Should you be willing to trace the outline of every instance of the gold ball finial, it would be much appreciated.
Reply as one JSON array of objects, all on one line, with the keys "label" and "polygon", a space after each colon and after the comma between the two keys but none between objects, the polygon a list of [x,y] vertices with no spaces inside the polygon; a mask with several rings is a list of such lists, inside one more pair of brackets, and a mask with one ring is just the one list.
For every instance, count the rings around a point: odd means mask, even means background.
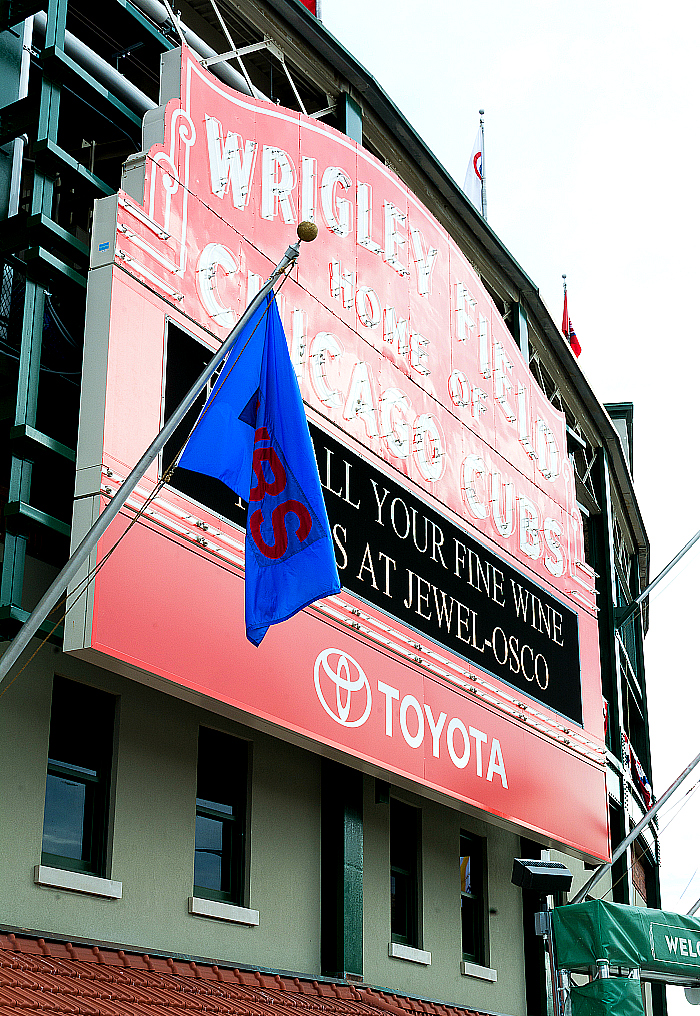
[{"label": "gold ball finial", "polygon": [[308,242],[315,240],[318,234],[318,228],[316,224],[310,221],[301,221],[297,228],[297,235],[301,241]]}]

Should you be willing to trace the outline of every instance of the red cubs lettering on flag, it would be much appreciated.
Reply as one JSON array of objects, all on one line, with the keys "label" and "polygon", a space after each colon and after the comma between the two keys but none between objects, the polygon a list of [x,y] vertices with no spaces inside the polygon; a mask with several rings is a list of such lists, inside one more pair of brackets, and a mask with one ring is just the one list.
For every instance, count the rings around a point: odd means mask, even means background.
[{"label": "red cubs lettering on flag", "polygon": [[[264,440],[270,441],[269,433],[266,428],[259,428],[255,434],[255,446],[253,452],[252,467],[258,482],[250,491],[249,502],[261,501],[266,493],[273,495],[280,493],[286,486],[287,482],[286,471],[273,447],[260,448],[257,443]],[[268,462],[273,474],[272,483],[264,475],[263,465],[264,460]]]},{"label": "red cubs lettering on flag", "polygon": [[[250,490],[248,528],[255,548],[270,563],[303,550],[307,540],[311,543],[322,534],[318,532],[312,536],[314,520],[307,504],[302,501],[303,495],[282,460],[281,455],[273,446],[268,429],[263,427],[256,430],[252,464],[253,472],[256,483]],[[253,510],[253,505],[259,502],[262,506]]]},{"label": "red cubs lettering on flag", "polygon": [[299,550],[311,531],[312,525],[312,519],[306,507],[295,500],[288,500],[273,509],[270,518],[274,539],[274,543],[270,545],[265,541],[262,534],[263,512],[259,508],[251,516],[249,525],[252,537],[258,550],[271,560],[277,560],[283,557],[289,545],[289,539],[286,527],[286,520],[288,515],[297,516],[298,526],[295,533],[300,545]]}]

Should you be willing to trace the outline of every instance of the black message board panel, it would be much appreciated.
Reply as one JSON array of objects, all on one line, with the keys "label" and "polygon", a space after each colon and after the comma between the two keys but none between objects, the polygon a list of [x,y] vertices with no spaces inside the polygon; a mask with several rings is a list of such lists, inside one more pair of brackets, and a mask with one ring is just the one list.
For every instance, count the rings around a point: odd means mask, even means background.
[{"label": "black message board panel", "polygon": [[[468,661],[575,722],[582,725],[581,681],[577,614],[552,595],[395,482],[316,427],[310,426],[343,587]],[[244,527],[246,505],[221,483],[178,468],[172,484]]]}]

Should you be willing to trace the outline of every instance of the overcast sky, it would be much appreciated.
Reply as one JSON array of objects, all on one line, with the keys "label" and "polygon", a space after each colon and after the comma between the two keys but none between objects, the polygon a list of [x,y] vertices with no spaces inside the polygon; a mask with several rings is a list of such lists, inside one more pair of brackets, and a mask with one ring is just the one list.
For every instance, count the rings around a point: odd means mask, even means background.
[{"label": "overcast sky", "polygon": [[[461,185],[478,125],[478,109],[486,110],[486,175],[489,222],[538,287],[557,324],[562,322],[562,273],[568,274],[569,310],[583,351],[579,363],[602,402],[634,402],[634,476],[637,495],[651,542],[651,573],[655,576],[700,527],[700,486],[696,432],[700,411],[699,276],[700,201],[698,195],[698,5],[671,0],[661,4],[640,0],[490,0],[478,4],[468,0],[352,0],[322,0],[324,24],[379,81],[448,171]],[[700,749],[700,669],[697,650],[699,551],[679,576],[652,603],[646,659],[656,794],[660,795]],[[662,816],[661,826],[674,817],[662,838],[663,907],[685,913],[700,896],[700,789]],[[669,1016],[691,1016],[681,988],[669,990]]]}]

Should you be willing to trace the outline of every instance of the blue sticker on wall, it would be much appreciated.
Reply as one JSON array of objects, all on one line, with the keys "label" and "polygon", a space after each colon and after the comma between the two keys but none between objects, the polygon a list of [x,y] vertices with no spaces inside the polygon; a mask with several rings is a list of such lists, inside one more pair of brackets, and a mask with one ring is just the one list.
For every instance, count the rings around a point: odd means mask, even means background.
[{"label": "blue sticker on wall", "polygon": [[108,250],[110,245],[109,242],[103,242],[98,245],[98,251],[101,252],[106,251]]}]

